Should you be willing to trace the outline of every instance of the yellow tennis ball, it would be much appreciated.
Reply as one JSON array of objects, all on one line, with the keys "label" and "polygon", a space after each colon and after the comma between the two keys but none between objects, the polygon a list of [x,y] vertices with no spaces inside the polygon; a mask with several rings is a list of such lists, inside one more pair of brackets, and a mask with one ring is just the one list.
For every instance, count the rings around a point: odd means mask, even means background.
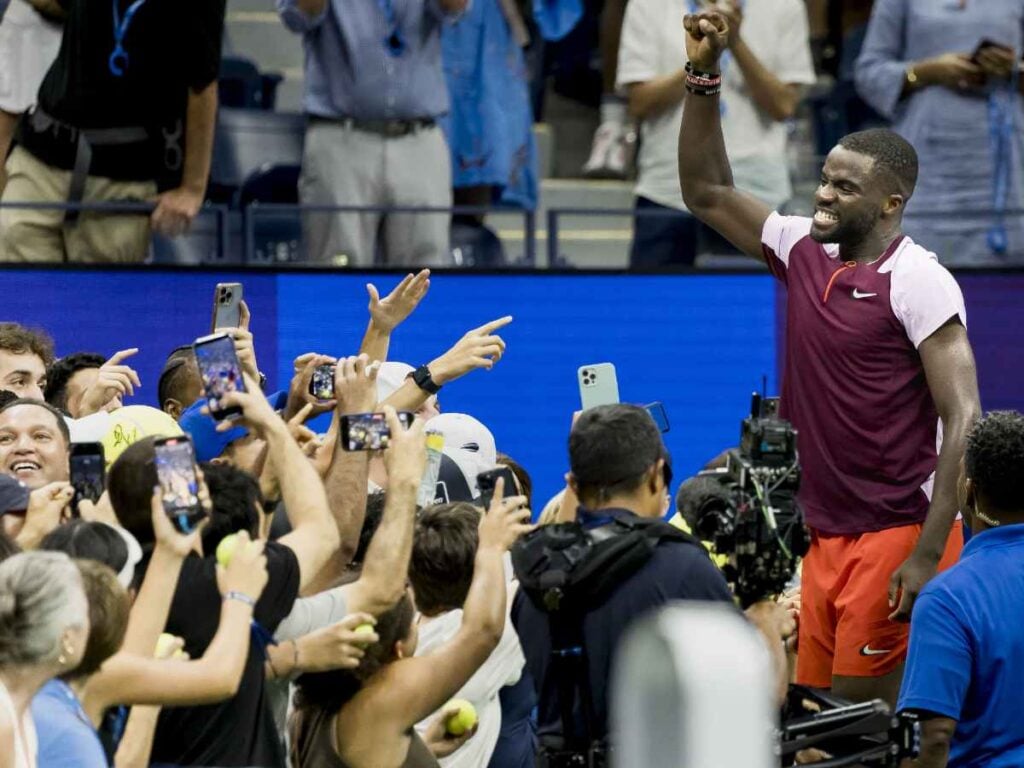
[{"label": "yellow tennis ball", "polygon": [[126,448],[144,437],[171,437],[184,435],[183,431],[171,416],[153,407],[137,405],[120,408],[112,412],[104,435],[101,441],[103,445],[105,462],[108,469]]},{"label": "yellow tennis ball", "polygon": [[[155,658],[166,658],[167,653],[179,638],[169,633],[161,633],[158,639],[154,655]],[[180,648],[172,654],[171,658],[181,658],[186,655]]]},{"label": "yellow tennis ball", "polygon": [[454,699],[445,707],[458,706],[458,711],[454,714],[449,716],[445,723],[447,732],[454,736],[460,736],[464,734],[474,727],[478,721],[477,713],[472,703],[463,699]]},{"label": "yellow tennis ball", "polygon": [[220,541],[216,549],[216,560],[218,564],[225,568],[229,567],[232,558],[239,544],[239,539],[237,534],[229,534]]}]

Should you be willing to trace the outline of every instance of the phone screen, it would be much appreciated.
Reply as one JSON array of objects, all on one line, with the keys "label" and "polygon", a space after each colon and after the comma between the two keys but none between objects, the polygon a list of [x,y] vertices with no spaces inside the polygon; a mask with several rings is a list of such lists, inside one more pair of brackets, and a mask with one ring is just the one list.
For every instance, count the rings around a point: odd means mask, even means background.
[{"label": "phone screen", "polygon": [[155,462],[164,510],[181,532],[190,533],[204,516],[198,497],[198,484],[192,443],[186,438],[168,438],[155,444]]},{"label": "phone screen", "polygon": [[335,365],[327,364],[318,366],[314,369],[310,383],[309,391],[312,396],[319,400],[323,401],[332,400],[334,395]]},{"label": "phone screen", "polygon": [[70,457],[70,479],[74,492],[74,506],[77,507],[78,502],[84,499],[94,503],[98,501],[105,488],[105,465],[103,447],[98,443],[72,443]]},{"label": "phone screen", "polygon": [[[391,434],[383,413],[365,413],[363,414],[349,414],[342,417],[341,428],[343,448],[348,451],[383,450],[387,448],[389,443]],[[413,414],[400,411],[397,415],[404,428],[408,429],[414,419]]]},{"label": "phone screen", "polygon": [[518,488],[514,474],[509,467],[499,467],[494,470],[481,473],[476,477],[480,491],[479,505],[489,509],[491,503],[498,477],[504,478],[503,498],[518,495]]},{"label": "phone screen", "polygon": [[233,339],[225,334],[198,340],[193,346],[208,406],[212,417],[219,420],[241,412],[241,408],[224,406],[221,401],[225,394],[235,391],[246,391],[239,362],[235,351]]}]

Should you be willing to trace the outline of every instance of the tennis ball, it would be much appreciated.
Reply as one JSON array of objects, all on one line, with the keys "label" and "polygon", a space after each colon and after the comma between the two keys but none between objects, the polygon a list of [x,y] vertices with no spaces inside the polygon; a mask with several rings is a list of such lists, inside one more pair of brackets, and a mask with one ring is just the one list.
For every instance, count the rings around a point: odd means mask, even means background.
[{"label": "tennis ball", "polygon": [[447,710],[453,706],[458,706],[458,711],[446,720],[446,731],[453,736],[461,736],[474,727],[478,721],[477,713],[473,704],[466,700],[462,699],[452,699],[446,707]]},{"label": "tennis ball", "polygon": [[232,558],[239,544],[239,539],[237,534],[229,534],[220,541],[216,549],[216,560],[218,564],[225,568],[229,567]]},{"label": "tennis ball", "polygon": [[[373,625],[369,623],[363,623],[356,626],[352,631],[356,634],[367,634],[375,632],[375,629]],[[369,642],[364,642],[362,643],[357,643],[360,645],[369,645]]]},{"label": "tennis ball", "polygon": [[[154,657],[159,658],[165,658],[167,653],[179,638],[169,633],[161,633],[157,642]],[[183,650],[179,649],[169,658],[182,658],[186,655]]]}]

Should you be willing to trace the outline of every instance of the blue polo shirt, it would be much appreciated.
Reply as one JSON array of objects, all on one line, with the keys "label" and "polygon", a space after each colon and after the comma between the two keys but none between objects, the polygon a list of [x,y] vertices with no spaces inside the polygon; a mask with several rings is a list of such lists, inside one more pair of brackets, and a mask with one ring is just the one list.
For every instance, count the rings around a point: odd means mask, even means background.
[{"label": "blue polo shirt", "polygon": [[913,609],[910,643],[898,709],[922,710],[959,721],[950,750],[949,768],[1018,768],[1024,765],[1024,718],[1020,717],[1021,692],[1024,685],[1024,547],[1024,523],[987,530],[973,537],[964,548],[960,562],[931,581],[920,595]]}]

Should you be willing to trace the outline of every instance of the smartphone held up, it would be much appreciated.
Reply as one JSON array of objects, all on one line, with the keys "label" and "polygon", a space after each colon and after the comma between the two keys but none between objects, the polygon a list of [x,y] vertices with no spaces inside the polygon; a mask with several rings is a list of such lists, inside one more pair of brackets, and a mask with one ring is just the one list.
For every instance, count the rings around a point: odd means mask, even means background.
[{"label": "smartphone held up", "polygon": [[222,401],[228,393],[238,391],[245,392],[246,388],[242,375],[242,370],[235,349],[233,339],[225,334],[215,334],[195,340],[193,348],[210,414],[217,421],[242,413],[238,406],[225,406]]},{"label": "smartphone held up", "polygon": [[[345,451],[366,451],[383,450],[387,448],[390,442],[391,433],[384,413],[363,413],[343,415],[340,422],[342,446]],[[404,429],[408,429],[413,422],[414,416],[411,412],[397,412],[397,416]]]},{"label": "smartphone held up", "polygon": [[170,437],[158,439],[155,443],[155,462],[162,503],[164,511],[178,530],[186,534],[191,533],[206,516],[199,498],[199,488],[194,449],[191,441],[186,437]]}]

